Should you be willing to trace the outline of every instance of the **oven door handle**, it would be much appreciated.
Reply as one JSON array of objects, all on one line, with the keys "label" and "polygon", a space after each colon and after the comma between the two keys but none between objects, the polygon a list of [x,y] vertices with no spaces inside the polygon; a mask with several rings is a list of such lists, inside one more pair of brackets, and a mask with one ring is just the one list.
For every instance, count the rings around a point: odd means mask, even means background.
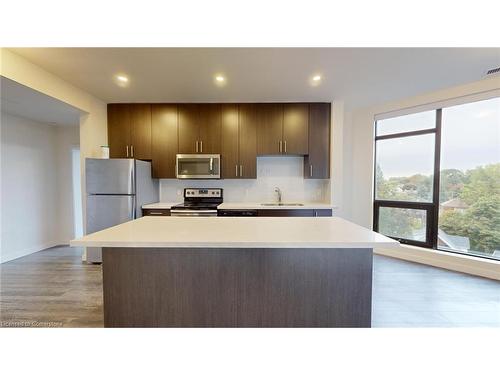
[{"label": "oven door handle", "polygon": [[215,210],[171,210],[171,216],[187,216],[185,217],[193,216],[191,217],[198,216],[217,216],[217,211]]}]

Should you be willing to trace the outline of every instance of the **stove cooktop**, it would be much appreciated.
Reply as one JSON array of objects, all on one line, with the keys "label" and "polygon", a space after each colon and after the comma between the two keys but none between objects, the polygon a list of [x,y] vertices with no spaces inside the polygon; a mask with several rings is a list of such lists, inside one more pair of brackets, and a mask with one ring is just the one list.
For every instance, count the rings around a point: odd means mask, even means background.
[{"label": "stove cooktop", "polygon": [[177,210],[188,210],[192,211],[199,210],[217,210],[217,206],[223,202],[222,193],[222,188],[184,188],[184,202],[172,207],[172,209]]}]

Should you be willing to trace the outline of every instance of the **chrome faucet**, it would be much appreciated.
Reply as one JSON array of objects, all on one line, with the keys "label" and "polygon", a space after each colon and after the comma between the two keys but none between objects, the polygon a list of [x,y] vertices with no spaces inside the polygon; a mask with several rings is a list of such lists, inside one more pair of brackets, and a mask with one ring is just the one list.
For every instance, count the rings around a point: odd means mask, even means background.
[{"label": "chrome faucet", "polygon": [[275,190],[274,190],[278,195],[278,204],[282,205],[282,193],[279,187],[275,187]]}]

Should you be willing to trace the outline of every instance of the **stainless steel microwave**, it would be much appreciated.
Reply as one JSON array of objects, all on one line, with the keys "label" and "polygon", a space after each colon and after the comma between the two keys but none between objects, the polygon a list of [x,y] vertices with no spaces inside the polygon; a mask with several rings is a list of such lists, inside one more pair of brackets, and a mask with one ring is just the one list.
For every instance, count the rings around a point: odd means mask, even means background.
[{"label": "stainless steel microwave", "polygon": [[176,177],[179,179],[220,179],[220,154],[176,154]]}]

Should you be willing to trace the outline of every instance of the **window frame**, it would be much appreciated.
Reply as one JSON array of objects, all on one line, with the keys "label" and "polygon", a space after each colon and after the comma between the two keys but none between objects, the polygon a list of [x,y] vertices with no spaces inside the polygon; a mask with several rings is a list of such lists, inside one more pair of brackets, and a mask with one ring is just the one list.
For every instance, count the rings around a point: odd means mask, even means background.
[{"label": "window frame", "polygon": [[[387,236],[405,244],[429,248],[437,248],[437,233],[439,209],[439,181],[440,161],[441,131],[442,109],[435,109],[435,127],[426,129],[388,134],[377,136],[377,125],[379,120],[375,121],[373,186],[373,230],[378,232],[379,224],[379,213],[381,207],[386,207],[406,209],[426,210],[426,238],[424,242],[391,236]],[[377,156],[377,141],[381,140],[397,138],[404,138],[414,136],[424,135],[425,134],[434,134],[434,154],[433,177],[432,198],[431,202],[399,201],[379,199],[376,198],[377,193],[376,189],[377,183],[376,178]]]},{"label": "window frame", "polygon": [[[379,223],[378,219],[380,207],[406,208],[426,210],[426,240],[423,242],[389,236],[403,244],[424,247],[446,252],[491,260],[500,262],[500,259],[481,254],[465,252],[453,249],[438,246],[439,211],[440,177],[441,141],[442,109],[447,107],[466,104],[498,97],[498,95],[488,95],[487,97],[483,97],[472,100],[446,105],[442,105],[433,109],[421,109],[414,112],[404,113],[389,117],[375,119],[374,124],[374,152],[373,175],[373,230],[378,232]],[[400,138],[435,133],[434,166],[432,202],[397,201],[376,199],[376,183],[377,141],[387,139],[396,138]],[[377,123],[387,118],[403,116],[423,111],[434,110],[436,114],[435,128],[431,128],[412,131],[395,133],[377,136]]]}]

